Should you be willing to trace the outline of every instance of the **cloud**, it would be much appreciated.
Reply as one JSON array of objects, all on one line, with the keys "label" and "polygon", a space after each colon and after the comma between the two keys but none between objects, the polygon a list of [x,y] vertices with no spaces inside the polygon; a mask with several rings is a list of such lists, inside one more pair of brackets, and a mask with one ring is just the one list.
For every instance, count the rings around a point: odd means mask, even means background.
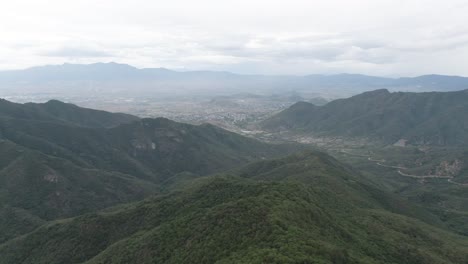
[{"label": "cloud", "polygon": [[420,36],[416,39],[414,38],[410,40],[404,41],[398,41],[393,44],[392,48],[401,52],[435,52],[454,49],[468,47],[468,31],[463,31],[455,34],[446,32],[441,32],[438,34],[433,34],[429,36]]},{"label": "cloud", "polygon": [[53,57],[74,58],[95,58],[112,57],[114,56],[110,53],[100,50],[75,47],[63,47],[55,50],[47,51],[40,54],[43,56]]},{"label": "cloud", "polygon": [[194,1],[183,0],[163,1],[135,0],[68,1],[56,0],[17,0],[4,3],[0,12],[0,69],[21,68],[30,66],[68,62],[83,63],[114,61],[131,64],[138,67],[164,67],[178,69],[229,70],[246,73],[278,74],[287,73],[297,74],[346,72],[385,75],[423,74],[429,72],[467,75],[468,59],[468,25],[465,20],[468,7],[465,0],[351,0],[347,1],[337,0],[320,1],[298,0],[251,0],[227,1],[204,0]]},{"label": "cloud", "polygon": [[310,60],[326,62],[333,62],[341,60],[351,60],[362,61],[370,63],[383,63],[395,61],[391,53],[385,50],[387,45],[382,44],[382,41],[372,40],[353,39],[344,35],[336,34],[332,34],[318,35],[315,34],[311,35],[305,35],[281,37],[269,36],[265,36],[253,37],[235,45],[208,45],[203,48],[211,52],[239,58],[252,59],[252,58],[282,62],[301,60]]}]

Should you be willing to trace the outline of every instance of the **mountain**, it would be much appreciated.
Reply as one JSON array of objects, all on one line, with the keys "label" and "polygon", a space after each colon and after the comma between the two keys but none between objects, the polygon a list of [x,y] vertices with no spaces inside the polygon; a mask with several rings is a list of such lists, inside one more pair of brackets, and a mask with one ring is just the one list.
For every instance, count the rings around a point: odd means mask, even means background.
[{"label": "mountain", "polygon": [[0,236],[1,241],[14,237],[34,228],[45,221],[65,217],[73,216],[107,207],[116,204],[139,200],[155,192],[159,186],[151,182],[144,181],[127,174],[83,167],[78,166],[67,160],[45,154],[19,146],[7,140],[1,140],[0,145],[1,149],[0,168],[0,194],[0,216],[4,220],[0,222],[0,230],[4,230]]},{"label": "mountain", "polygon": [[0,71],[0,95],[28,98],[41,96],[41,99],[60,95],[63,98],[89,98],[90,96],[107,98],[134,97],[153,97],[160,98],[166,96],[198,96],[207,95],[212,96],[254,92],[259,94],[270,95],[275,93],[296,92],[329,98],[349,96],[363,92],[383,88],[395,91],[450,91],[468,89],[468,78],[456,76],[428,75],[416,77],[390,78],[351,74],[322,75],[318,74],[299,76],[273,75],[245,75],[226,72],[208,71],[175,71],[162,68],[149,68],[139,69],[126,64],[108,63],[97,63],[93,64],[70,64],[42,66],[21,70]]},{"label": "mountain", "polygon": [[303,134],[308,134],[320,137],[336,137],[363,138],[390,143],[394,143],[400,140],[406,140],[408,144],[423,145],[466,145],[468,141],[468,121],[466,117],[468,113],[468,90],[452,92],[436,92],[418,93],[396,92],[391,93],[387,90],[383,89],[370,92],[366,92],[350,98],[335,100],[323,106],[317,106],[304,102],[300,102],[261,123],[264,129],[274,131],[285,130]]},{"label": "mountain", "polygon": [[468,259],[468,240],[452,234],[425,217],[431,216],[410,203],[401,201],[391,195],[376,189],[351,169],[322,153],[307,152],[284,158],[258,162],[231,173],[199,179],[180,189],[139,202],[111,208],[101,212],[48,223],[27,234],[0,245],[0,263],[181,263],[466,263]]},{"label": "mountain", "polygon": [[[324,153],[309,150],[291,155],[286,155],[308,147],[297,145],[276,145],[263,143],[208,124],[192,125],[175,122],[164,118],[153,119],[86,109],[56,101],[39,104],[17,104],[2,100],[0,104],[0,263],[286,263],[468,263],[468,239],[455,234],[462,216],[450,221],[409,201],[382,189],[371,175],[364,175]],[[430,116],[449,102],[455,107],[450,113],[461,108],[464,92],[443,93],[443,98],[425,98],[438,93],[426,93],[422,99],[410,99],[408,93],[391,93],[381,90],[350,98],[360,103],[347,111],[367,111],[376,106],[389,107],[384,98],[389,95],[400,94],[402,98],[392,101],[420,104],[427,101],[434,103],[418,116]],[[329,107],[337,101],[321,106],[304,103],[294,105],[304,114],[295,116],[296,121],[314,111]]]},{"label": "mountain", "polygon": [[72,104],[65,103],[55,100],[51,100],[46,103],[33,103],[21,104],[10,102],[0,98],[0,119],[27,119],[41,121],[64,123],[74,125],[90,127],[111,127],[126,123],[130,123],[139,119],[138,117],[121,113],[111,113],[97,110],[82,108]]},{"label": "mountain", "polygon": [[395,81],[396,86],[409,89],[416,88],[415,92],[416,91],[447,91],[462,90],[467,89],[467,77],[440,75],[433,74],[429,75],[425,75],[412,78],[405,77],[397,79]]},{"label": "mountain", "polygon": [[1,218],[10,217],[18,221],[0,221],[0,229],[9,231],[0,234],[0,242],[30,230],[45,221],[78,215],[121,203],[139,200],[151,194],[163,191],[165,184],[175,177],[193,178],[228,169],[256,160],[284,155],[298,149],[296,145],[270,145],[226,131],[211,125],[196,126],[174,122],[167,119],[141,119],[128,115],[111,113],[86,109],[56,101],[52,101],[44,104],[16,104],[3,100],[0,104],[0,214]]},{"label": "mountain", "polygon": [[293,150],[296,146],[276,145],[270,145],[232,133],[209,124],[205,124],[197,126],[175,122],[164,118],[144,119],[131,123],[107,129],[101,128],[80,127],[61,123],[19,119],[10,119],[0,123],[0,134],[5,139],[32,150],[68,160],[79,166],[116,171],[132,175],[159,183],[176,174],[187,171],[199,174],[206,174],[233,167],[257,159],[265,158]]}]

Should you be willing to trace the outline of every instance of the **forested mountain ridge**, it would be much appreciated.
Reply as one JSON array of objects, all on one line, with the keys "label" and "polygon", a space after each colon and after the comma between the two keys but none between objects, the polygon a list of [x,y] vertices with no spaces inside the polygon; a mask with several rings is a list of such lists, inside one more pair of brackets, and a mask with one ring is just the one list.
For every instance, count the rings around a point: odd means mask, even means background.
[{"label": "forested mountain ridge", "polygon": [[2,217],[16,219],[16,221],[0,221],[0,230],[9,231],[1,234],[0,242],[32,229],[45,221],[82,214],[118,204],[142,199],[150,194],[160,192],[165,182],[181,173],[189,177],[198,177],[207,174],[229,169],[255,160],[283,155],[298,149],[298,146],[270,145],[226,131],[211,125],[203,125],[197,126],[179,123],[162,118],[154,119],[141,119],[128,115],[111,113],[86,109],[56,101],[40,104],[16,104],[5,101],[0,101],[0,213]]},{"label": "forested mountain ridge", "polygon": [[[24,236],[0,245],[1,263],[146,263],[299,263],[465,263],[468,259],[467,242],[462,238],[417,219],[428,217],[423,211],[417,216],[409,217],[410,212],[419,211],[414,205],[401,203],[383,192],[374,192],[372,187],[350,169],[328,156],[320,153],[309,152],[275,160],[257,162],[230,173],[199,179],[179,190],[101,212],[47,224]],[[389,208],[388,203],[400,208]]]},{"label": "forested mountain ridge", "polygon": [[335,100],[323,106],[317,106],[304,102],[300,102],[261,123],[264,129],[274,131],[290,131],[305,134],[311,134],[317,136],[336,136],[360,138],[382,141],[388,143],[394,143],[400,140],[404,140],[411,144],[420,145],[453,145],[468,144],[468,90],[452,92],[434,92],[420,93],[392,92],[384,89],[364,93],[345,99]]},{"label": "forested mountain ridge", "polygon": [[82,108],[72,104],[68,104],[57,100],[51,100],[45,103],[31,103],[21,104],[10,102],[0,98],[0,118],[13,119],[28,119],[40,121],[59,122],[73,125],[89,127],[111,127],[126,123],[130,123],[139,119],[138,117],[127,114],[119,113],[111,113],[104,111]]}]

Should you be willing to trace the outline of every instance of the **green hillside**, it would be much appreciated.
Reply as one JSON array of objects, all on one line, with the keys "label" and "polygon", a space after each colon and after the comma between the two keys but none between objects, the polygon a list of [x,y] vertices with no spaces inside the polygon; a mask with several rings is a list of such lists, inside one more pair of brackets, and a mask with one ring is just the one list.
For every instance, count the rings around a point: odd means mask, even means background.
[{"label": "green hillside", "polygon": [[3,138],[11,141],[21,146],[54,156],[69,160],[77,165],[89,168],[109,170],[133,175],[143,179],[160,182],[178,173],[187,171],[199,174],[206,174],[234,167],[254,160],[286,154],[300,147],[289,145],[270,145],[206,124],[198,126],[179,123],[163,118],[145,119],[107,129],[82,127],[53,122],[18,119],[10,119],[0,123],[0,134]]},{"label": "green hillside", "polygon": [[303,134],[311,134],[315,136],[337,136],[355,138],[365,138],[390,143],[394,143],[401,139],[407,140],[410,144],[425,145],[453,145],[468,144],[468,118],[467,120],[468,110],[466,103],[468,99],[468,90],[453,92],[439,92],[417,93],[396,92],[391,93],[386,90],[376,90],[345,99],[335,100],[323,106],[316,106],[309,103],[300,102],[278,114],[262,122],[261,126],[266,130],[277,131],[285,130]]},{"label": "green hillside", "polygon": [[[128,116],[104,112],[85,109],[55,101],[44,104],[15,104],[2,100],[0,106],[9,106],[0,110],[0,218],[12,217],[18,221],[2,220],[0,224],[0,242],[33,229],[45,221],[74,216],[94,211],[117,204],[140,200],[148,195],[161,192],[167,182],[173,180],[183,174],[190,175],[189,179],[239,166],[255,160],[284,155],[298,149],[298,146],[270,145],[232,133],[210,125],[196,126],[178,123],[165,119],[141,119],[128,123]],[[49,110],[30,111],[31,107]],[[122,123],[118,126],[102,127],[117,123]]]},{"label": "green hillside", "polygon": [[[417,219],[425,217],[423,212],[416,217],[409,217],[403,208],[398,212],[389,208],[388,204],[400,204],[381,191],[378,196],[360,175],[326,155],[312,152],[293,156],[283,159],[254,163],[228,175],[220,175],[197,180],[184,189],[146,199],[140,202],[121,206],[98,213],[49,223],[26,235],[0,245],[1,263],[216,263],[466,263],[468,259],[468,240]],[[420,210],[410,203],[406,203],[407,212]]]},{"label": "green hillside", "polygon": [[0,99],[0,118],[28,119],[66,123],[76,125],[90,127],[111,127],[126,123],[129,123],[138,120],[138,117],[126,114],[118,113],[111,113],[103,111],[84,108],[71,104],[64,103],[56,100],[51,100],[45,103],[33,103],[21,104],[10,102],[6,100]]},{"label": "green hillside", "polygon": [[[442,197],[454,211],[441,212],[437,199],[409,186],[399,195],[387,192],[383,185],[395,183],[361,173],[324,153],[308,151],[278,158],[307,147],[298,145],[270,145],[206,124],[197,126],[179,123],[163,118],[130,120],[118,114],[100,113],[55,101],[44,104],[13,104],[2,100],[0,110],[0,264],[107,263],[406,263],[468,263],[468,239],[453,232],[464,234],[466,216],[460,203],[463,199],[449,199],[461,194],[447,193]],[[320,111],[334,102],[321,107],[301,103],[291,107],[297,112],[287,121],[296,124],[312,110]],[[360,106],[368,111],[377,104],[371,99]],[[387,97],[389,92],[379,91],[370,96]],[[461,167],[461,177],[466,174],[466,167]]]}]

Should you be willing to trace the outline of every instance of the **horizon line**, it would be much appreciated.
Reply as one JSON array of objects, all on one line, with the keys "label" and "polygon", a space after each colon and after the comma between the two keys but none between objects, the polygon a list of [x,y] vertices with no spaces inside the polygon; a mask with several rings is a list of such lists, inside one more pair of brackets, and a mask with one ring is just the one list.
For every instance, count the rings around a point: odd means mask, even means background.
[{"label": "horizon line", "polygon": [[114,65],[127,66],[139,70],[157,69],[181,73],[207,72],[218,73],[223,73],[242,76],[256,76],[279,77],[294,77],[321,76],[328,76],[351,75],[381,78],[392,79],[415,78],[427,76],[455,77],[464,78],[468,78],[468,76],[456,75],[451,75],[432,73],[425,74],[412,76],[396,76],[398,77],[387,76],[371,75],[359,73],[351,73],[347,72],[333,73],[328,74],[322,73],[296,74],[266,74],[244,73],[239,73],[231,71],[221,70],[198,70],[194,69],[184,70],[174,69],[163,67],[138,67],[127,63],[123,63],[112,61],[108,62],[80,63],[64,62],[60,64],[45,64],[27,67],[23,68],[11,69],[0,69],[0,74],[1,72],[24,71],[29,70],[37,68],[52,67],[56,67],[70,65],[89,66],[102,64],[105,65]]}]

